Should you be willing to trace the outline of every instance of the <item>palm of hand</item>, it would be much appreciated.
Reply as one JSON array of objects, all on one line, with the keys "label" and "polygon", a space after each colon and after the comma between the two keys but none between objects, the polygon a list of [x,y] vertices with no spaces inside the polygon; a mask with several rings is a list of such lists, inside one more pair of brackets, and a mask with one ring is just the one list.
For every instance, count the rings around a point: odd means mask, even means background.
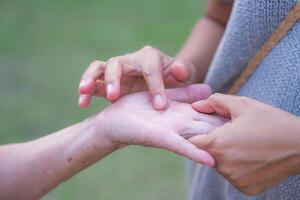
[{"label": "palm of hand", "polygon": [[210,115],[201,114],[193,110],[190,104],[186,103],[182,103],[172,100],[170,100],[167,110],[161,111],[157,111],[153,110],[150,98],[148,92],[142,92],[123,97],[119,100],[105,109],[104,112],[106,117],[103,119],[102,123],[105,127],[106,132],[111,141],[125,145],[132,144],[155,147],[166,149],[189,158],[198,162],[204,162],[212,158],[207,153],[200,150],[190,143],[185,139],[198,134],[207,134],[219,126],[223,125],[225,122],[222,118]]}]

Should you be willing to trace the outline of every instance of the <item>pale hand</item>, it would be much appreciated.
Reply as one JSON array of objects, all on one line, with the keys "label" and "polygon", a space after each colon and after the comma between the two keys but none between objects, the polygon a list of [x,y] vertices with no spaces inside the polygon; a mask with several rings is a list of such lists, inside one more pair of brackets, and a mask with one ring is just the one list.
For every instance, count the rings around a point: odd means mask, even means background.
[{"label": "pale hand", "polygon": [[208,134],[217,127],[222,126],[226,121],[224,118],[216,116],[203,114],[199,113],[192,108],[190,103],[198,100],[207,98],[210,94],[210,90],[206,85],[197,84],[186,88],[170,89],[165,92],[170,101],[167,109],[163,111],[155,111],[152,107],[148,92],[143,92],[125,96],[108,107],[97,117],[98,125],[106,137],[113,143],[120,146],[125,146],[130,144],[162,148],[173,152],[200,163],[210,166],[214,166],[214,159],[206,152],[198,148],[186,140],[186,139],[199,134]]}]

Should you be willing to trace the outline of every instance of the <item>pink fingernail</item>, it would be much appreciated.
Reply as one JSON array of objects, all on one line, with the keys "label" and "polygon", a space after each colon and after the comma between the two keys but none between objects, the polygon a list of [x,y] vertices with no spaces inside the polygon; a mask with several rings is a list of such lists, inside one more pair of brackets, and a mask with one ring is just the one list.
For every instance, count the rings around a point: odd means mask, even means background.
[{"label": "pink fingernail", "polygon": [[110,83],[106,86],[107,94],[111,94],[114,90],[114,86]]},{"label": "pink fingernail", "polygon": [[80,88],[86,85],[87,84],[87,80],[83,79],[82,79],[79,85],[79,89]]},{"label": "pink fingernail", "polygon": [[196,106],[196,107],[203,104],[205,101],[206,100],[200,100],[191,104],[193,105],[191,106]]},{"label": "pink fingernail", "polygon": [[80,95],[79,100],[79,104],[81,105],[83,103],[84,97],[85,96]]},{"label": "pink fingernail", "polygon": [[159,109],[164,107],[165,105],[165,104],[161,95],[160,96],[159,94],[155,96],[154,99],[155,104]]},{"label": "pink fingernail", "polygon": [[206,159],[206,163],[209,167],[213,167],[215,163],[215,160],[210,156]]}]

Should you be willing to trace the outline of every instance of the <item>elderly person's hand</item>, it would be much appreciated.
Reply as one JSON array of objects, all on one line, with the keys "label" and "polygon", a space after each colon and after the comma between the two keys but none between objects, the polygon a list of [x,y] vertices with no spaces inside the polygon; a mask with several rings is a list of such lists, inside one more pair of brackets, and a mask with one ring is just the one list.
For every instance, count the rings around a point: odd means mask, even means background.
[{"label": "elderly person's hand", "polygon": [[99,125],[96,125],[111,142],[121,146],[133,144],[161,148],[166,149],[193,160],[210,166],[214,165],[214,159],[207,153],[197,148],[185,139],[200,134],[207,134],[216,128],[223,125],[226,121],[225,118],[199,113],[193,109],[190,103],[198,100],[207,98],[210,94],[210,88],[204,85],[199,84],[189,86],[185,88],[173,89],[169,89],[166,94],[170,101],[168,108],[164,111],[157,111],[153,110],[148,92],[143,92],[130,95],[124,97],[108,107],[96,117]]},{"label": "elderly person's hand", "polygon": [[219,94],[215,94],[205,100],[194,103],[193,108],[202,113],[215,113],[230,118],[232,120],[220,128],[215,129],[211,134],[195,136],[189,140],[200,148],[207,151],[213,155],[216,160],[216,169],[239,190],[244,193],[250,195],[256,194],[265,190],[284,180],[289,176],[294,175],[300,172],[300,119],[284,111],[260,102],[245,97],[241,97]]},{"label": "elderly person's hand", "polygon": [[189,83],[195,82],[195,67],[190,63],[175,59],[150,46],[146,46],[135,52],[111,58],[107,61],[93,61],[82,76],[79,88],[80,97],[79,102],[79,107],[87,107],[90,103],[92,96],[98,96],[107,97],[108,100],[113,101],[126,94],[143,91],[149,89],[151,99],[156,110],[161,110],[166,108],[167,104],[167,98],[165,88],[183,87]]},{"label": "elderly person's hand", "polygon": [[201,134],[208,134],[217,127],[224,125],[226,122],[225,118],[199,113],[193,109],[190,103],[199,100],[207,98],[211,94],[210,88],[204,85],[199,84],[183,88],[166,90],[166,94],[170,102],[168,108],[163,111],[155,111],[152,107],[148,92],[144,92],[128,95],[117,101],[98,114],[86,120],[47,136],[34,140],[23,143],[12,144],[0,146],[0,155],[1,159],[0,172],[0,199],[38,199],[62,182],[66,180],[83,169],[98,161],[117,150],[128,145],[140,145],[165,149],[186,157],[200,163],[210,166],[214,166],[214,159],[210,154],[198,148],[187,140],[189,137]]}]

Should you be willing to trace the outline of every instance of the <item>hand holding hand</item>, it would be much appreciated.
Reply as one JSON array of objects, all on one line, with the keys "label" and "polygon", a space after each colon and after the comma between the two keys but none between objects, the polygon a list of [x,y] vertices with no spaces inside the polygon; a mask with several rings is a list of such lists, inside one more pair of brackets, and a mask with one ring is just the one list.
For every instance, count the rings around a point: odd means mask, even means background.
[{"label": "hand holding hand", "polygon": [[167,104],[167,97],[165,93],[165,87],[169,88],[182,87],[195,81],[194,79],[195,69],[193,64],[174,59],[154,48],[150,46],[145,46],[145,47],[135,52],[111,58],[107,61],[93,61],[82,76],[79,88],[80,97],[79,102],[79,106],[83,108],[88,107],[91,101],[92,96],[98,96],[107,97],[108,100],[113,101],[117,100],[118,98],[127,94],[142,91],[149,89],[151,100],[156,110],[161,110],[166,108]]},{"label": "hand holding hand", "polygon": [[279,109],[257,101],[244,97],[240,97],[218,94],[214,94],[206,100],[200,101],[193,104],[194,109],[203,113],[216,113],[223,116],[231,118],[231,121],[226,124],[222,127],[215,129],[210,135],[202,135],[196,136],[190,139],[191,142],[200,148],[207,151],[213,155],[216,160],[216,169],[238,189],[245,194],[252,195],[261,192],[282,181],[291,175],[299,173],[300,159],[300,122],[299,118]]},{"label": "hand holding hand", "polygon": [[190,103],[198,100],[207,98],[210,94],[210,89],[204,85],[199,84],[190,86],[186,88],[172,89],[166,91],[166,95],[170,100],[168,108],[163,111],[157,111],[153,110],[148,92],[143,92],[125,96],[108,107],[100,114],[97,117],[99,131],[101,129],[109,140],[118,145],[124,146],[132,144],[153,147],[163,148],[181,155],[200,163],[210,166],[214,166],[214,159],[206,152],[201,150],[186,140],[188,138],[200,134],[207,134],[217,127],[221,126],[226,122],[223,118],[211,115],[201,114],[192,109]]}]

